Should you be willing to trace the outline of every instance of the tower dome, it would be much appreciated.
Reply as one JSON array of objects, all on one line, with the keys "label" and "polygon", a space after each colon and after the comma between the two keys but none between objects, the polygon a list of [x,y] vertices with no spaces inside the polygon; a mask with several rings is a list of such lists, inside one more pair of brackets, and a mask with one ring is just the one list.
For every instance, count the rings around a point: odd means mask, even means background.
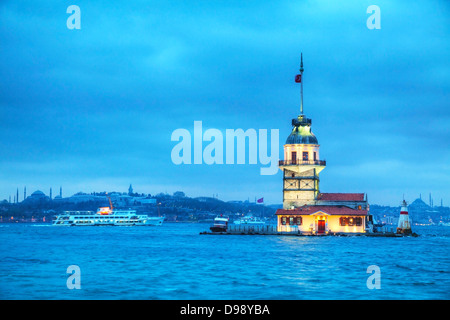
[{"label": "tower dome", "polygon": [[300,114],[297,119],[293,119],[292,122],[293,128],[291,133],[286,140],[286,144],[309,144],[318,145],[318,141],[314,134],[311,131],[311,119],[307,118]]}]

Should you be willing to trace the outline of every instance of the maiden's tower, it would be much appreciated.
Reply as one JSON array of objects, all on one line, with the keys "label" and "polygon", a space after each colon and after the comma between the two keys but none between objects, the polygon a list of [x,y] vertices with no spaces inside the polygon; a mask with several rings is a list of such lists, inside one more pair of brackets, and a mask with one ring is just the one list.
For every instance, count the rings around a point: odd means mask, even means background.
[{"label": "maiden's tower", "polygon": [[354,233],[365,233],[368,229],[370,218],[367,197],[364,193],[321,193],[319,186],[319,175],[326,167],[326,161],[321,159],[319,151],[320,147],[318,140],[311,130],[312,120],[305,116],[303,110],[303,62],[301,56],[300,73],[296,76],[295,81],[300,84],[300,113],[297,118],[292,120],[292,131],[284,145],[284,160],[279,160],[279,167],[283,173],[283,209],[277,210],[277,232],[296,232],[308,234]]}]

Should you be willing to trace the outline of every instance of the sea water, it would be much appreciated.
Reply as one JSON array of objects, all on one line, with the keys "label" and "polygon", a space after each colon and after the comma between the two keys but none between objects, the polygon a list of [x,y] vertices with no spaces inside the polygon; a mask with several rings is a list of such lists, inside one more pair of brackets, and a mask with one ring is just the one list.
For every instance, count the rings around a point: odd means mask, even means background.
[{"label": "sea water", "polygon": [[[0,224],[0,299],[216,299],[220,300],[299,299],[450,299],[450,227],[438,226],[413,226],[413,231],[419,233],[421,237],[381,238],[359,236],[337,237],[310,237],[246,235],[199,235],[203,231],[208,231],[209,224],[165,223],[159,227],[65,227],[46,224]],[[78,266],[80,289],[69,289],[68,279],[71,275],[68,271],[69,266]],[[378,266],[380,289],[369,289],[368,280],[372,275],[369,266]]]}]

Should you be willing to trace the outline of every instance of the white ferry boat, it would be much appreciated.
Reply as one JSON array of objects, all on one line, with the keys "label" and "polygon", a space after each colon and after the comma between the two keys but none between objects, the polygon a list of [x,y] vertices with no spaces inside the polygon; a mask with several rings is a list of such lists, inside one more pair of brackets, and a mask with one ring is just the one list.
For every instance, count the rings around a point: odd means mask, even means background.
[{"label": "white ferry boat", "polygon": [[164,220],[164,217],[156,217],[145,215],[140,215],[136,214],[136,210],[114,210],[108,207],[100,207],[97,212],[89,211],[65,211],[62,215],[57,215],[53,221],[53,225],[62,226],[161,226]]},{"label": "white ferry boat", "polygon": [[214,224],[209,229],[213,232],[226,232],[228,227],[229,217],[227,216],[219,215],[221,216],[217,216],[214,220]]},{"label": "white ferry boat", "polygon": [[242,225],[246,224],[245,225],[249,224],[250,225],[264,225],[265,223],[266,222],[256,217],[250,216],[246,216],[239,219],[240,220],[236,220],[235,219],[234,224]]}]

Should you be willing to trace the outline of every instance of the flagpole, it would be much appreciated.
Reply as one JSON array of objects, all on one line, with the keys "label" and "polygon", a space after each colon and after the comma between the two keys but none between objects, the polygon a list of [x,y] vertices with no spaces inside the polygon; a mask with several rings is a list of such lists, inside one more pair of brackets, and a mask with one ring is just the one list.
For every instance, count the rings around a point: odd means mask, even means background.
[{"label": "flagpole", "polygon": [[301,87],[301,105],[300,107],[301,115],[303,115],[303,71],[304,71],[303,67],[302,52],[301,54],[301,61],[300,70]]}]

